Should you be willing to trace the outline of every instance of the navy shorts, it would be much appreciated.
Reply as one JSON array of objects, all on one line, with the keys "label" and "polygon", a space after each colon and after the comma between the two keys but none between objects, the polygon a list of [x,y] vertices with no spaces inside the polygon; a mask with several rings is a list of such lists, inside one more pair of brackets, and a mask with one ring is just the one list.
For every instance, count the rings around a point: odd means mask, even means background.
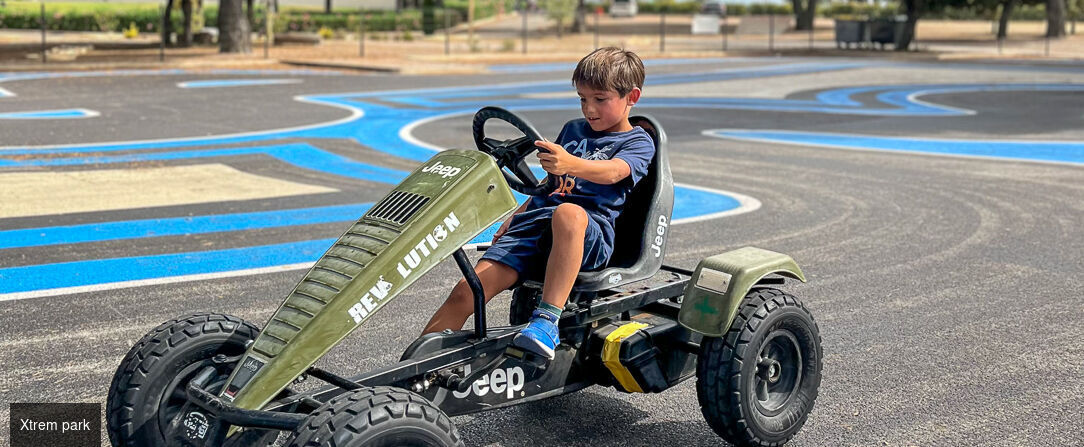
[{"label": "navy shorts", "polygon": [[[519,273],[519,281],[543,278],[549,253],[552,247],[552,215],[555,207],[545,207],[524,212],[514,216],[507,232],[494,243],[481,258],[507,265]],[[602,229],[597,221],[589,215],[584,241],[583,257],[580,271],[593,271],[603,268],[612,253],[612,247],[605,241]]]}]

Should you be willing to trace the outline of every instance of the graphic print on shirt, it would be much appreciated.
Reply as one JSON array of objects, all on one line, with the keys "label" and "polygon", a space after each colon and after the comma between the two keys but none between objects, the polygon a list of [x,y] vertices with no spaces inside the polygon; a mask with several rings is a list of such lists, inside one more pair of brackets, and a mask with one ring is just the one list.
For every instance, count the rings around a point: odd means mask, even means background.
[{"label": "graphic print on shirt", "polygon": [[614,144],[610,144],[602,148],[597,148],[589,153],[580,157],[586,160],[609,160],[609,152],[614,148]]},{"label": "graphic print on shirt", "polygon": [[[606,145],[605,147],[597,148],[588,152],[588,139],[582,139],[579,141],[570,141],[563,146],[566,151],[573,155],[586,160],[606,160],[610,159],[610,153],[614,148],[613,144]],[[562,196],[572,192],[576,185],[576,178],[569,175],[557,176],[557,188],[549,195],[555,195]]]}]

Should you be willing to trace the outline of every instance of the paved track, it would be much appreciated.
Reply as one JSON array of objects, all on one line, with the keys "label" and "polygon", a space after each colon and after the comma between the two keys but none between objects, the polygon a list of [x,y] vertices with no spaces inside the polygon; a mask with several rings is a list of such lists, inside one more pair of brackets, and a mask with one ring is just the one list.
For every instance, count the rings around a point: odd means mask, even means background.
[{"label": "paved track", "polygon": [[[764,60],[651,67],[649,79],[675,77],[673,82],[647,87],[644,111],[661,118],[669,134],[674,178],[681,183],[749,195],[763,205],[753,212],[675,226],[666,260],[690,268],[702,257],[748,244],[793,254],[811,282],[787,287],[812,308],[824,338],[824,379],[815,411],[792,445],[1084,445],[1084,278],[1084,161],[1072,158],[1084,143],[1084,76],[1074,67],[890,65],[879,61]],[[566,80],[566,71],[469,77],[319,76],[304,74],[170,74],[7,81],[0,85],[17,96],[0,98],[0,113],[81,108],[100,112],[98,117],[60,120],[0,120],[1,161],[64,159],[72,154],[18,153],[42,146],[188,137],[309,125],[345,118],[349,111],[292,100],[298,95]],[[116,362],[143,333],[167,318],[193,311],[225,311],[258,323],[266,319],[304,271],[289,271],[51,296],[0,300],[0,403],[40,401],[103,401]],[[699,414],[692,381],[660,395],[626,395],[598,388],[538,403],[455,419],[469,445],[720,445]],[[68,214],[0,218],[0,231],[372,202],[392,187],[389,183],[318,173],[257,152],[218,157],[214,162],[266,178],[336,190],[331,192]],[[67,262],[248,247],[336,237],[345,223],[333,221],[312,224],[0,249],[0,282],[16,268]],[[720,138],[701,132],[720,128],[976,140],[1050,140],[1064,143],[1059,162],[995,159],[832,148]],[[335,371],[365,370],[395,360],[454,283],[455,266],[444,263],[327,356],[321,364]],[[824,111],[825,104],[808,104],[822,93],[847,86],[936,84],[1003,85],[1024,83],[1061,86],[1055,89],[949,92],[917,97],[922,103],[974,111],[970,114],[931,116],[863,112],[885,107],[875,92],[855,94],[853,110]],[[277,142],[307,143],[323,151],[394,170],[410,170],[417,162],[347,139],[295,135]],[[210,159],[194,158],[69,166],[0,164],[0,186],[14,173],[51,173],[195,165]],[[468,118],[450,115],[417,126],[413,137],[431,145],[469,147]],[[177,89],[177,82],[226,79],[302,79],[302,83],[205,89]],[[574,101],[567,108],[523,112],[548,136],[576,114]],[[264,147],[270,142],[184,142],[185,149]],[[519,104],[518,93],[502,93],[476,101]],[[493,324],[503,323],[507,299],[492,303]],[[2,197],[4,209],[26,207],[22,197]],[[539,105],[563,93],[530,92]],[[811,64],[794,73],[772,71],[786,64]],[[704,96],[716,99],[699,107],[682,106]],[[738,70],[743,76],[708,74],[722,68]],[[108,155],[139,153],[142,149],[120,148]]]}]

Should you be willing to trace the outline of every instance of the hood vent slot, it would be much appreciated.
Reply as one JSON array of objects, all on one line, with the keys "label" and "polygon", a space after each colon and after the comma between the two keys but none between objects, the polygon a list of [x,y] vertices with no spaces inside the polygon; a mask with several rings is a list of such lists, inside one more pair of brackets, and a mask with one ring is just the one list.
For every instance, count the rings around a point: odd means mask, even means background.
[{"label": "hood vent slot", "polygon": [[399,226],[403,225],[423,207],[427,204],[430,199],[424,196],[404,191],[394,191],[373,207],[364,217],[370,219],[387,222]]}]

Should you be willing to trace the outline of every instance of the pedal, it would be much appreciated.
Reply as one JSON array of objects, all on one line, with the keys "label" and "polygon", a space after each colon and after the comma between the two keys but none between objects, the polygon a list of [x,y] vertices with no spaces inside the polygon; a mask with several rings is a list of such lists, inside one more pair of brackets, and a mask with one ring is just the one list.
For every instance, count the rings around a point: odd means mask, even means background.
[{"label": "pedal", "polygon": [[509,358],[514,359],[520,362],[525,366],[539,370],[545,370],[549,364],[550,360],[544,357],[528,351],[512,346],[508,346],[502,356]]}]

